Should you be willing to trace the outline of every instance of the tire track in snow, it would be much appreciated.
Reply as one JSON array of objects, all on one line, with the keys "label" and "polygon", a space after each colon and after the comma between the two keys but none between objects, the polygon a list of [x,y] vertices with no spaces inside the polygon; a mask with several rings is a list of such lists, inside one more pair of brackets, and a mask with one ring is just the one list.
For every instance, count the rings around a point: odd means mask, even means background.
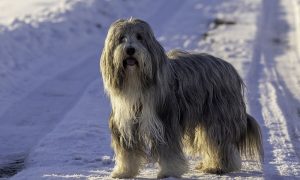
[{"label": "tire track in snow", "polygon": [[[247,83],[249,88],[250,95],[254,99],[249,99],[250,107],[253,114],[255,114],[262,126],[264,143],[265,157],[264,174],[266,178],[282,176],[293,178],[296,176],[299,177],[300,173],[299,159],[297,156],[297,150],[295,145],[291,138],[291,127],[294,125],[287,125],[294,122],[290,119],[289,110],[291,107],[288,102],[290,100],[287,95],[289,91],[285,83],[278,73],[276,61],[277,56],[283,55],[285,49],[279,45],[282,43],[282,36],[287,30],[285,29],[287,25],[283,18],[282,8],[286,8],[277,1],[273,1],[265,0],[262,7],[261,20],[257,34],[256,43],[254,49],[253,61],[248,75],[248,79]],[[284,3],[290,3],[290,1],[284,1]]]},{"label": "tire track in snow", "polygon": [[[12,105],[0,118],[5,120],[1,125],[0,130],[3,132],[13,129],[10,126],[18,125],[13,132],[8,132],[4,135],[0,137],[1,142],[6,142],[1,144],[1,152],[9,153],[0,155],[13,157],[12,154],[27,154],[31,147],[34,146],[37,141],[54,128],[57,123],[61,120],[66,112],[71,109],[81,96],[88,84],[98,77],[98,68],[93,65],[97,62],[90,59],[96,59],[98,57],[90,56],[78,65],[62,73],[57,75],[53,78],[45,81],[42,85],[35,89],[24,98]],[[20,144],[20,136],[24,139],[25,144]],[[6,152],[5,149],[9,149]]]}]

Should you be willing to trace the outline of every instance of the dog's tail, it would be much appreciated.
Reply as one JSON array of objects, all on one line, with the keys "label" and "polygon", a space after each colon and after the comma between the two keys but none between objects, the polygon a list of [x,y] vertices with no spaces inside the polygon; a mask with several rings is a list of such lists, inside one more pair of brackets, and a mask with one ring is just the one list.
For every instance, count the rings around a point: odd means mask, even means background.
[{"label": "dog's tail", "polygon": [[263,163],[264,155],[262,140],[262,136],[260,127],[256,120],[251,116],[248,113],[247,115],[247,130],[245,134],[239,143],[239,147],[241,154],[246,156],[246,158],[249,158],[253,159],[258,160]]}]

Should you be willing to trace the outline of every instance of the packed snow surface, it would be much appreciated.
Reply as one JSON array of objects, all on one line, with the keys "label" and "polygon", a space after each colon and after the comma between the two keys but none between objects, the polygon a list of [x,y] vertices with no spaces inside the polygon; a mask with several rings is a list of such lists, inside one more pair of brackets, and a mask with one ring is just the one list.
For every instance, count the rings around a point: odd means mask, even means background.
[{"label": "packed snow surface", "polygon": [[[262,168],[252,161],[243,161],[242,171],[226,174],[221,176],[201,173],[193,169],[200,158],[189,157],[190,169],[183,177],[189,179],[246,179],[300,179],[300,7],[300,0],[222,0],[191,0],[187,1],[177,0],[163,0],[159,1],[143,0],[122,1],[104,0],[32,0],[20,1],[0,0],[0,150],[0,178],[25,179],[108,179],[114,165],[114,154],[110,146],[110,134],[108,126],[108,118],[111,108],[103,89],[102,79],[99,70],[99,59],[108,27],[115,19],[135,17],[146,20],[152,27],[157,38],[167,51],[174,48],[197,52],[205,52],[224,59],[234,65],[247,85],[246,98],[248,111],[258,120],[263,132],[265,158]],[[136,178],[155,178],[158,170],[157,165],[149,162]]]}]

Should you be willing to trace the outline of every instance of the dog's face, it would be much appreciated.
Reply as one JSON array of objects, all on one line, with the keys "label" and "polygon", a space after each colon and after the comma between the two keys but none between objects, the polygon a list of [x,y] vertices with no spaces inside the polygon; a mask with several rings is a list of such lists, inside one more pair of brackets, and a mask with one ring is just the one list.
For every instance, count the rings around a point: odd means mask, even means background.
[{"label": "dog's face", "polygon": [[164,50],[155,38],[149,25],[144,21],[137,19],[132,19],[126,20],[122,19],[115,22],[110,26],[101,58],[101,66],[102,74],[106,90],[110,91],[112,88],[115,89],[122,90],[128,81],[128,79],[135,79],[135,83],[140,84],[142,88],[147,88],[153,83],[155,83],[158,69],[165,62],[165,55]]}]

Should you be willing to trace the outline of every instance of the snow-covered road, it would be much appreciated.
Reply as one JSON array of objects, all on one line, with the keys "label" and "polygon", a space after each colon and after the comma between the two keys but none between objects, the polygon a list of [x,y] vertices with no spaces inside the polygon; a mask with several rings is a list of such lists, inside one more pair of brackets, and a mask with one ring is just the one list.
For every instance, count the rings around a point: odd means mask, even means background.
[{"label": "snow-covered road", "polygon": [[[184,177],[189,179],[226,179],[230,178],[243,179],[295,179],[300,178],[300,0],[220,0],[191,0],[187,1],[175,0],[165,0],[154,3],[150,0],[114,1],[79,0],[42,3],[38,0],[30,0],[26,6],[12,8],[19,10],[17,14],[7,11],[2,11],[0,17],[0,70],[0,179],[16,174],[10,179],[108,179],[114,163],[112,151],[110,147],[110,136],[108,126],[108,118],[110,106],[103,90],[98,64],[101,50],[108,26],[115,20],[132,16],[144,19],[150,23],[157,37],[166,50],[177,48],[191,51],[211,53],[228,61],[235,66],[247,84],[248,111],[260,122],[263,132],[265,159],[262,169],[251,161],[244,161],[242,171],[219,176],[199,173],[193,169],[198,158],[190,158],[190,170]],[[149,163],[137,178],[155,178],[157,171],[156,164]],[[8,8],[12,5],[11,1],[0,1],[0,8]],[[25,9],[21,13],[19,9]]]},{"label": "snow-covered road", "polygon": [[265,177],[273,177],[278,175],[289,177],[293,175],[299,177],[300,173],[299,154],[299,126],[299,97],[299,77],[300,63],[298,45],[300,41],[297,40],[299,36],[299,15],[298,4],[294,1],[264,1],[262,5],[262,11],[256,38],[255,47],[252,62],[248,76],[248,83],[250,104],[251,112],[255,114],[263,125],[265,157],[265,168],[264,166]]}]

